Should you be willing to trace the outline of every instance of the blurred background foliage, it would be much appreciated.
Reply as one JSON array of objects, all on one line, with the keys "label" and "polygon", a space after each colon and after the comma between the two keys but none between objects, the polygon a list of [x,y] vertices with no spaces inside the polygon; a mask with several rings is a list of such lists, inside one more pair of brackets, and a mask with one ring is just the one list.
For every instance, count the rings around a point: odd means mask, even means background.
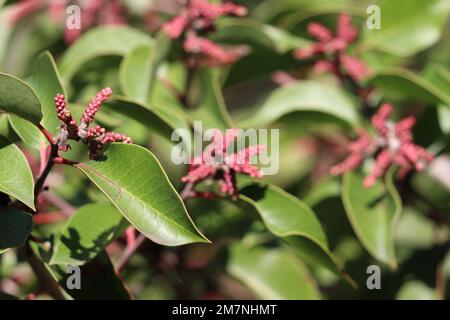
[{"label": "blurred background foliage", "polygon": [[[237,202],[194,200],[187,202],[188,211],[198,227],[213,243],[170,248],[147,241],[138,250],[120,276],[136,299],[215,298],[234,299],[251,298],[274,299],[443,299],[449,298],[450,260],[449,248],[450,204],[450,157],[448,153],[450,138],[450,50],[449,0],[337,0],[250,0],[235,1],[249,8],[249,16],[245,18],[227,18],[220,21],[214,39],[224,43],[249,45],[250,53],[234,65],[217,70],[204,70],[198,75],[191,94],[195,107],[187,111],[162,84],[160,78],[170,79],[180,91],[185,85],[186,71],[179,59],[179,47],[169,44],[154,25],[143,23],[143,17],[149,15],[157,26],[171,15],[170,1],[124,0],[131,15],[130,26],[119,33],[103,27],[91,30],[69,48],[62,39],[63,26],[54,22],[43,11],[28,17],[13,27],[1,18],[16,1],[0,1],[0,71],[26,79],[31,75],[36,57],[47,49],[54,56],[76,115],[99,88],[110,85],[117,95],[134,98],[133,104],[144,106],[141,114],[127,114],[123,101],[113,102],[103,109],[97,120],[104,127],[128,134],[136,143],[146,147],[158,157],[173,184],[179,191],[186,168],[174,165],[170,160],[171,144],[162,124],[153,123],[145,111],[150,109],[173,128],[190,127],[196,118],[219,128],[236,126],[280,129],[280,172],[263,180],[299,198],[311,207],[321,223],[332,253],[342,262],[344,271],[359,285],[356,289],[324,267],[308,263],[265,226],[254,206],[241,199]],[[342,178],[328,176],[328,168],[342,158],[343,146],[357,127],[366,123],[359,111],[358,101],[330,75],[310,75],[308,63],[294,60],[291,50],[310,42],[305,28],[309,22],[318,21],[334,30],[337,15],[343,12],[351,14],[362,35],[353,49],[375,73],[365,84],[376,86],[375,101],[393,101],[398,116],[414,114],[418,120],[414,133],[416,142],[437,152],[439,156],[425,172],[412,175],[405,186],[396,184],[393,197],[401,196],[402,205],[394,204],[400,215],[391,240],[396,252],[394,258],[381,258],[363,246],[349,220],[355,214],[377,215],[390,208],[383,206],[372,211],[352,213],[343,200],[344,188],[350,188],[349,202],[357,205],[365,190],[343,185]],[[60,168],[49,177],[50,190],[58,197],[66,199],[69,207],[80,207],[92,202],[99,206],[95,211],[114,210],[104,195],[74,168]],[[23,298],[37,289],[37,284],[21,253],[10,249],[0,256],[0,298]],[[84,272],[100,267],[105,269],[104,276],[116,279],[94,284],[76,298],[123,297],[109,259],[102,253],[82,267]],[[27,138],[19,122],[0,114],[0,133],[27,149],[30,157],[37,156],[35,134]],[[48,203],[48,212],[35,221],[35,233],[43,237],[58,237],[65,229],[65,221],[57,215],[55,204]],[[372,3],[381,7],[381,30],[367,30],[367,9]],[[367,267],[374,264],[381,267],[381,290],[367,290]],[[299,77],[296,87],[279,87],[273,80],[273,73],[284,70]],[[111,259],[115,264],[125,246],[125,240],[120,237],[106,247]],[[84,160],[84,148],[74,143],[67,158]],[[153,80],[147,87],[142,82],[146,76]],[[282,200],[279,210],[289,210]],[[369,228],[382,228],[379,221]]]}]

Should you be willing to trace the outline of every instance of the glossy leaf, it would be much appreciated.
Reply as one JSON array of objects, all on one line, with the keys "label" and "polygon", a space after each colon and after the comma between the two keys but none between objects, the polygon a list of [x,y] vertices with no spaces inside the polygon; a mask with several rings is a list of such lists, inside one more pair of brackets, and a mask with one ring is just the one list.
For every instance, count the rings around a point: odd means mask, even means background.
[{"label": "glossy leaf", "polygon": [[325,234],[319,221],[312,210],[302,201],[279,188],[271,185],[267,186],[253,184],[240,189],[240,198],[254,207],[260,215],[267,229],[276,236],[281,238],[301,256],[301,258],[310,263],[322,266],[339,275],[343,275],[340,264],[330,251]]},{"label": "glossy leaf", "polygon": [[64,229],[62,233],[55,242],[53,254],[49,264],[81,265],[97,256],[103,249],[119,235],[123,233],[127,225],[119,211],[113,207],[101,204],[89,204],[78,209],[70,219]]},{"label": "glossy leaf", "polygon": [[396,261],[394,243],[394,232],[396,224],[402,211],[402,205],[400,197],[393,184],[392,179],[392,171],[387,175],[385,184],[379,181],[371,188],[363,188],[364,176],[360,173],[351,172],[345,175],[343,185],[342,198],[347,216],[358,238],[370,254],[378,260],[389,265],[393,268],[396,268]]},{"label": "glossy leaf", "polygon": [[384,1],[380,3],[381,21],[382,28],[367,30],[364,34],[363,44],[368,49],[378,49],[396,55],[404,57],[414,54],[435,44],[439,39],[446,23],[450,8],[450,2],[446,0],[430,0],[426,1],[418,0],[399,0],[395,1]]},{"label": "glossy leaf", "polygon": [[119,55],[124,56],[138,46],[147,45],[152,42],[151,38],[146,34],[139,30],[123,26],[102,26],[91,30],[85,34],[72,46],[66,52],[62,58],[60,65],[60,71],[64,80],[69,81],[80,67],[90,60],[101,56],[112,55]]},{"label": "glossy leaf", "polygon": [[140,146],[116,143],[111,145],[100,161],[90,161],[76,166],[81,169],[100,189],[129,221],[144,235],[157,243],[170,246],[181,245],[194,242],[207,242],[208,240],[197,230],[188,214],[182,201],[167,177],[158,161],[151,152]]},{"label": "glossy leaf", "polygon": [[4,137],[0,136],[0,191],[5,193],[13,197],[22,202],[30,208],[35,210],[34,201],[34,185],[32,173],[24,154],[20,151],[18,147]]},{"label": "glossy leaf", "polygon": [[241,122],[240,125],[246,127],[264,127],[274,122],[283,116],[296,111],[315,111],[325,113],[334,116],[352,125],[358,124],[358,105],[354,99],[344,91],[335,87],[316,81],[307,80],[309,81],[302,81],[275,89],[262,104],[259,110],[251,117]]},{"label": "glossy leaf", "polygon": [[31,214],[13,209],[8,209],[0,211],[0,253],[2,253],[8,249],[18,247],[22,245],[28,237],[32,231],[33,227],[33,219]]},{"label": "glossy leaf", "polygon": [[320,297],[316,283],[302,262],[295,255],[285,250],[279,249],[247,248],[243,245],[234,244],[230,250],[230,255],[227,267],[228,272],[254,292],[256,296],[262,299],[279,300],[292,300],[319,299]]},{"label": "glossy leaf", "polygon": [[2,73],[0,73],[0,112],[16,115],[35,124],[39,124],[42,118],[41,105],[35,93],[30,86],[21,80],[10,75]]}]

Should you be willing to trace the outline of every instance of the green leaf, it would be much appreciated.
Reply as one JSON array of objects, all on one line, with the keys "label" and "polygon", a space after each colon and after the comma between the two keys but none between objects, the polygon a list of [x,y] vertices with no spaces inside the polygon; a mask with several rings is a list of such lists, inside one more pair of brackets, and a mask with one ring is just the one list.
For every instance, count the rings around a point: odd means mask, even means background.
[{"label": "green leaf", "polygon": [[126,55],[137,47],[150,44],[152,40],[148,35],[143,32],[133,28],[124,26],[102,26],[91,30],[85,34],[72,46],[68,49],[62,58],[60,65],[60,71],[62,76],[65,81],[69,81],[80,68],[83,65],[90,60],[101,56],[114,55],[118,55],[122,56]]},{"label": "green leaf", "polygon": [[8,115],[8,120],[10,124],[14,131],[25,145],[38,150],[47,143],[47,141],[38,128],[30,122],[19,117],[14,115]]},{"label": "green leaf", "polygon": [[57,117],[54,98],[58,93],[67,95],[64,90],[56,64],[50,52],[47,51],[40,55],[35,62],[29,83],[37,95],[41,103],[43,116],[41,123],[44,127],[54,135],[57,134],[60,123]]},{"label": "green leaf", "polygon": [[34,201],[34,186],[32,173],[26,158],[24,154],[20,151],[18,147],[4,137],[0,136],[0,191],[5,193],[15,198],[34,210],[35,210]]},{"label": "green leaf", "polygon": [[250,44],[257,44],[272,49],[281,54],[285,53],[291,50],[303,47],[309,44],[310,41],[296,36],[283,30],[270,25],[261,23],[256,20],[241,18],[226,18],[218,21],[217,25],[218,29],[213,38],[218,41],[223,41]]},{"label": "green leaf", "polygon": [[342,196],[343,202],[347,216],[357,236],[362,244],[373,257],[380,261],[389,265],[395,269],[397,265],[394,244],[394,233],[396,225],[402,211],[402,205],[400,197],[393,184],[392,179],[393,172],[391,171],[386,177],[386,183],[378,182],[371,188],[363,188],[364,176],[360,173],[350,172],[344,176]]},{"label": "green leaf", "polygon": [[150,44],[137,47],[126,56],[122,62],[119,73],[119,77],[121,89],[126,95],[140,102],[144,103],[148,102],[150,96],[150,92],[155,84],[156,78],[156,72],[162,60],[167,54],[170,44],[168,38],[162,33],[160,33],[155,40],[155,42]]},{"label": "green leaf", "polygon": [[141,146],[114,143],[106,151],[102,160],[98,161],[90,161],[76,166],[81,169],[100,189],[129,221],[144,235],[157,243],[170,246],[181,245],[194,242],[209,242],[206,238],[199,232],[191,220],[181,199],[169,181],[159,162],[151,152]]},{"label": "green leaf", "polygon": [[0,212],[0,253],[2,253],[8,249],[18,247],[22,245],[28,237],[32,231],[33,227],[33,219],[31,214],[13,209],[7,209]]},{"label": "green leaf", "polygon": [[143,103],[147,102],[149,94],[151,77],[153,73],[152,68],[152,64],[155,52],[155,43],[137,47],[126,56],[121,64],[119,77],[120,81],[121,89],[126,95],[137,100],[138,101]]},{"label": "green leaf", "polygon": [[375,49],[387,52],[396,55],[404,57],[410,56],[435,44],[440,38],[447,20],[450,8],[450,2],[447,0],[430,0],[426,1],[418,0],[399,0],[395,1],[383,1],[380,3],[381,21],[381,28],[370,30],[366,29],[364,35],[363,44],[368,50]]},{"label": "green leaf", "polygon": [[415,280],[404,283],[397,294],[396,299],[399,300],[436,300],[437,298],[436,291],[431,288],[421,281]]},{"label": "green leaf", "polygon": [[69,278],[73,273],[66,271],[67,266],[53,265],[51,268],[54,276],[58,279],[59,283],[66,292],[69,295],[76,300],[131,300],[131,294],[122,279],[118,276],[108,255],[105,251],[101,251],[95,258],[80,267],[81,279],[81,290],[67,288],[67,282],[71,283]]},{"label": "green leaf", "polygon": [[[376,75],[372,78],[371,82],[382,89],[384,93],[391,97],[403,99],[405,97],[411,99],[418,99],[422,101],[434,103],[434,104],[441,103],[447,106],[450,106],[450,96],[447,92],[440,81],[439,87],[434,81],[438,75],[436,72],[432,77],[430,73],[428,76],[430,80],[420,75],[406,69],[396,67],[392,67],[378,70]],[[443,81],[445,76],[440,74],[441,81]]]},{"label": "green leaf", "polygon": [[10,75],[2,73],[0,73],[0,112],[3,112],[16,115],[35,124],[39,124],[42,118],[41,105],[38,98],[30,86],[21,80]]},{"label": "green leaf", "polygon": [[248,248],[242,245],[234,244],[230,250],[230,255],[227,267],[228,272],[234,277],[243,283],[255,293],[255,295],[262,299],[277,300],[292,300],[319,299],[320,295],[316,283],[302,262],[293,254],[285,250],[278,249]]},{"label": "green leaf", "polygon": [[[34,90],[42,105],[42,109],[43,117],[41,121],[41,125],[54,135],[58,135],[59,121],[56,114],[56,109],[54,103],[54,96],[59,93],[65,94],[56,65],[53,58],[49,52],[45,52],[39,56],[35,63],[29,83]],[[30,123],[16,116],[10,115],[9,120],[11,125],[23,142],[32,147],[38,149],[44,145],[49,143],[38,129]]]},{"label": "green leaf", "polygon": [[[165,120],[166,116],[162,114],[159,110],[153,109],[142,103],[129,98],[117,96],[113,96],[107,103],[108,108],[140,123],[147,127],[149,131],[158,133],[161,136],[169,139],[174,129],[179,127],[170,124]],[[172,114],[172,119],[176,118],[177,114]]]},{"label": "green leaf", "polygon": [[[279,188],[273,185],[265,186],[257,184],[253,184],[240,189],[240,199],[250,204],[257,210],[268,230],[273,234],[281,238],[300,255],[301,258],[310,263],[322,266],[328,269],[338,275],[344,276],[340,264],[330,251],[325,234],[319,221],[312,210],[303,202]],[[348,278],[347,279],[353,286],[352,280]]]},{"label": "green leaf", "polygon": [[264,127],[274,122],[283,116],[296,111],[315,111],[325,113],[333,116],[345,121],[351,125],[355,125],[359,122],[358,111],[358,104],[351,96],[341,89],[316,81],[309,80],[307,81],[300,81],[294,84],[280,87],[271,92],[267,99],[263,102],[259,110],[252,117],[241,122],[240,125],[246,127]]},{"label": "green leaf", "polygon": [[223,97],[220,78],[220,69],[206,69],[201,71],[197,74],[196,93],[197,102],[195,109],[191,110],[187,112],[193,120],[202,120],[205,128],[216,128],[222,130],[233,127],[233,122],[226,108],[225,102]]},{"label": "green leaf", "polygon": [[53,256],[48,264],[81,265],[97,256],[102,250],[118,236],[122,234],[127,225],[124,221],[122,215],[115,208],[108,205],[100,204],[89,204],[78,209],[70,219],[64,229],[62,233],[55,242]]}]

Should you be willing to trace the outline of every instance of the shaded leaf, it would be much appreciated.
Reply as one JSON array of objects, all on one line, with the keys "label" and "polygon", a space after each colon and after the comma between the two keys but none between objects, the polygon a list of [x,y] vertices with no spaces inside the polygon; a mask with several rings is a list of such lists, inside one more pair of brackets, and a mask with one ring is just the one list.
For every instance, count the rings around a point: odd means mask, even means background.
[{"label": "shaded leaf", "polygon": [[158,161],[151,152],[140,146],[116,143],[111,145],[105,153],[103,159],[99,161],[90,161],[76,166],[83,171],[105,194],[126,218],[142,233],[156,243],[171,246],[181,245],[194,242],[205,242],[209,241],[197,230],[190,218],[182,201],[170,182]]},{"label": "shaded leaf", "polygon": [[34,201],[34,185],[32,173],[26,158],[24,154],[20,151],[18,147],[4,137],[0,136],[0,191],[5,193],[13,197],[22,202],[30,208],[35,210]]},{"label": "shaded leaf", "polygon": [[55,242],[53,256],[48,264],[81,265],[97,256],[102,250],[118,236],[123,233],[127,225],[119,211],[113,207],[101,204],[89,204],[78,209],[70,219],[64,229],[62,233]]},{"label": "shaded leaf", "polygon": [[252,248],[247,248],[243,245],[235,244],[230,247],[230,255],[227,267],[228,272],[252,290],[261,299],[287,300],[302,299],[319,299],[320,295],[316,283],[302,262],[294,255],[286,250],[276,249]]},{"label": "shaded leaf", "polygon": [[385,184],[379,181],[371,188],[363,188],[364,177],[361,173],[351,172],[344,176],[342,197],[346,213],[355,233],[368,252],[376,259],[391,266],[392,268],[396,268],[396,260],[394,246],[394,232],[396,224],[402,211],[402,205],[400,197],[393,184],[392,179],[392,171],[387,175]]},{"label": "shaded leaf", "polygon": [[33,219],[31,214],[12,209],[7,209],[0,212],[0,253],[2,253],[8,249],[18,247],[22,245],[28,237],[32,231],[33,227]]},{"label": "shaded leaf", "polygon": [[108,255],[105,251],[102,251],[93,259],[80,267],[81,279],[81,289],[69,289],[67,286],[67,282],[71,283],[68,278],[73,274],[66,269],[68,266],[63,266],[57,265],[51,266],[53,273],[66,293],[76,300],[130,300],[131,296],[128,288],[114,269],[114,267]]}]

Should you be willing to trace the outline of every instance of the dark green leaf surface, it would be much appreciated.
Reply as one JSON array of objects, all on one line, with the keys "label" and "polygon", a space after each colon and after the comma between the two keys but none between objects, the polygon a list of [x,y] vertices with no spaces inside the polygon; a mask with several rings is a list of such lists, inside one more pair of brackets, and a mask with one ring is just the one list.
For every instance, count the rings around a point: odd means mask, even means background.
[{"label": "dark green leaf surface", "polygon": [[316,283],[302,262],[295,255],[285,250],[279,249],[247,248],[243,245],[234,244],[230,250],[230,256],[227,267],[228,272],[234,277],[243,283],[254,292],[256,296],[262,299],[285,300],[297,300],[319,299],[320,297]]},{"label": "dark green leaf surface", "polygon": [[98,254],[112,241],[120,234],[122,233],[127,225],[119,211],[113,207],[101,204],[89,204],[77,210],[68,222],[62,233],[55,242],[53,256],[48,264],[81,265],[92,259]]},{"label": "dark green leaf surface", "polygon": [[8,209],[6,210],[0,211],[0,254],[10,248],[20,247],[25,241],[27,239],[33,228],[33,219],[31,214],[12,209]]},{"label": "dark green leaf surface", "polygon": [[35,210],[34,201],[34,185],[32,173],[24,154],[20,151],[18,147],[4,137],[0,136],[0,191],[5,193],[15,198],[34,210]]},{"label": "dark green leaf surface", "polygon": [[91,161],[77,165],[105,194],[126,218],[142,233],[156,243],[171,246],[181,245],[194,242],[207,242],[208,240],[197,230],[188,214],[182,201],[167,177],[158,161],[151,152],[140,146],[115,143],[110,146],[100,161]]},{"label": "dark green leaf surface", "polygon": [[359,173],[352,172],[345,175],[343,185],[342,197],[347,216],[357,236],[368,252],[378,260],[389,265],[393,268],[396,268],[396,260],[394,246],[394,232],[396,224],[402,211],[402,205],[401,200],[392,182],[392,172],[387,176],[387,180],[385,184],[379,181],[372,187],[367,189],[363,187],[364,176]]},{"label": "dark green leaf surface", "polygon": [[69,295],[76,300],[131,300],[131,294],[122,279],[118,276],[108,255],[105,251],[102,251],[93,259],[80,267],[81,279],[81,290],[68,289],[67,286],[68,278],[72,275],[65,269],[69,266],[61,266],[55,265],[51,267],[53,272],[60,284]]},{"label": "dark green leaf surface", "polygon": [[2,73],[0,73],[0,112],[3,112],[16,115],[35,124],[39,124],[42,118],[41,105],[35,93],[30,86],[21,80],[10,75]]}]

